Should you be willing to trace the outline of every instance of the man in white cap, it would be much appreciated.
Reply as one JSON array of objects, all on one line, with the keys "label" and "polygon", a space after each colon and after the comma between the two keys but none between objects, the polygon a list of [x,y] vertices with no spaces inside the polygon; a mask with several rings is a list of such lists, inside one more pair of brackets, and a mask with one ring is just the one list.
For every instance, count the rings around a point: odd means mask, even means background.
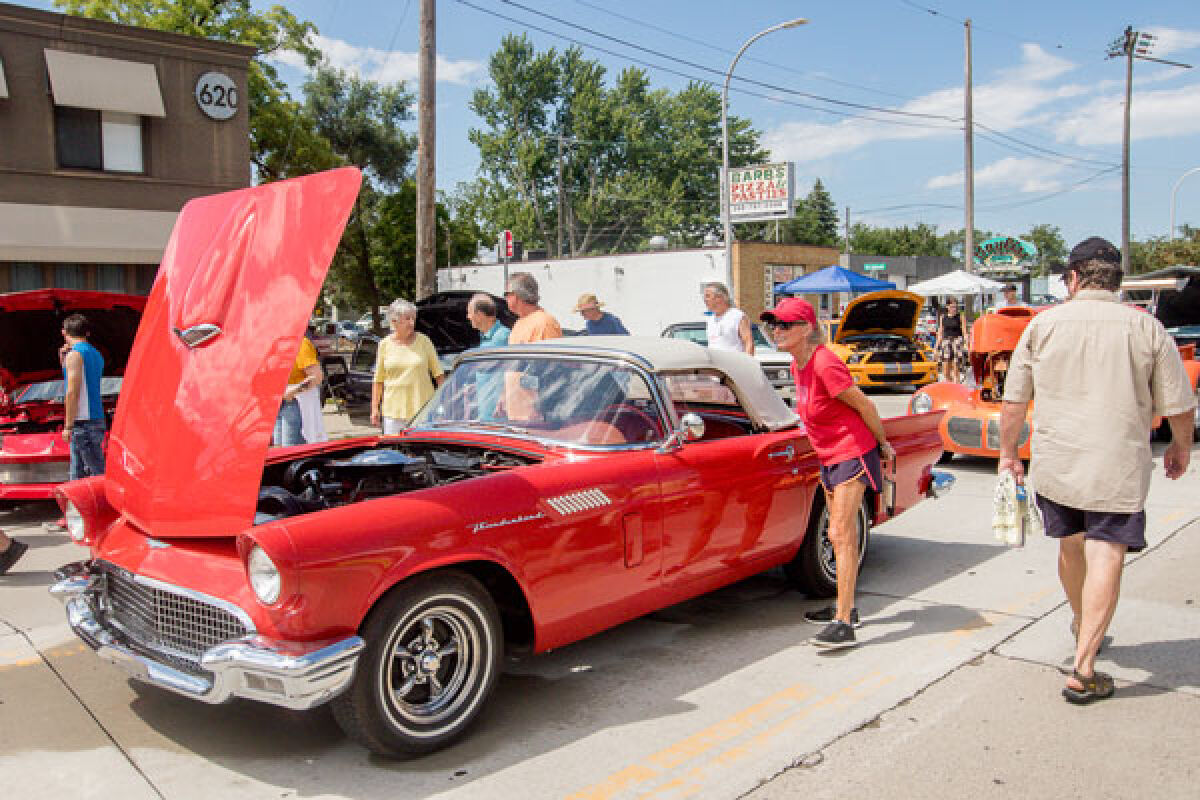
[{"label": "man in white cap", "polygon": [[585,318],[586,333],[590,336],[603,335],[629,335],[628,331],[619,318],[612,314],[601,310],[604,303],[598,300],[597,295],[590,293],[585,293],[580,296],[574,310]]}]

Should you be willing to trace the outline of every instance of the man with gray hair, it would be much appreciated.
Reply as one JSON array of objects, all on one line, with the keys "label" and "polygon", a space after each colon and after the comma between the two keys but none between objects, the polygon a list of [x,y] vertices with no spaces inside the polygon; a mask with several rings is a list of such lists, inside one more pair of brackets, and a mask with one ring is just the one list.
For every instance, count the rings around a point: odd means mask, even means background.
[{"label": "man with gray hair", "polygon": [[480,334],[481,339],[479,347],[484,348],[500,347],[509,343],[510,330],[498,320],[498,310],[495,300],[488,293],[477,293],[469,299],[466,314],[469,322]]},{"label": "man with gray hair", "polygon": [[707,344],[709,348],[744,352],[750,355],[754,355],[754,342],[749,321],[744,312],[733,306],[728,288],[721,282],[712,282],[705,284],[703,291],[704,302],[710,313],[706,321]]},{"label": "man with gray hair", "polygon": [[1058,573],[1074,616],[1071,627],[1076,639],[1073,669],[1061,693],[1068,702],[1083,704],[1112,696],[1115,688],[1111,676],[1095,670],[1096,656],[1116,609],[1125,555],[1145,548],[1145,506],[1153,465],[1149,439],[1154,416],[1168,419],[1173,439],[1162,457],[1168,479],[1179,479],[1189,466],[1196,400],[1175,343],[1155,317],[1120,302],[1117,292],[1123,276],[1120,252],[1106,240],[1094,236],[1078,244],[1070,254],[1063,278],[1071,300],[1034,316],[1014,350],[1006,380],[1001,422],[999,472],[1010,472],[1022,484],[1025,472],[1016,452],[1029,403],[1033,400],[1031,481],[1048,536],[1060,539]]},{"label": "man with gray hair", "polygon": [[522,344],[562,337],[562,329],[557,320],[539,305],[540,299],[538,284],[533,275],[527,272],[517,272],[510,275],[504,296],[509,308],[520,318],[514,325],[509,338],[509,344]]}]

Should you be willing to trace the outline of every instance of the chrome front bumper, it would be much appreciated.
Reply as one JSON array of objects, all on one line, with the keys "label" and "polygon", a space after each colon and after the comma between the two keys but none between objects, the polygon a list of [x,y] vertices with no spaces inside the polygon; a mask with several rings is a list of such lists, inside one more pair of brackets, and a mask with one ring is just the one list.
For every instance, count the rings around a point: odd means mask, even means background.
[{"label": "chrome front bumper", "polygon": [[118,666],[135,679],[213,705],[241,697],[295,710],[306,710],[326,702],[347,689],[354,677],[358,655],[365,643],[361,637],[353,636],[338,640],[315,643],[275,641],[255,634],[216,645],[203,653],[199,661],[200,673],[186,671],[154,657],[152,649],[135,645],[121,630],[105,624],[103,614],[98,611],[103,585],[102,577],[90,571],[86,564],[71,564],[59,570],[50,592],[64,603],[69,623],[74,632],[102,658]]},{"label": "chrome front bumper", "polygon": [[954,487],[956,480],[955,476],[947,472],[938,470],[931,470],[931,479],[926,493],[928,498],[935,498],[943,496],[949,493]]}]

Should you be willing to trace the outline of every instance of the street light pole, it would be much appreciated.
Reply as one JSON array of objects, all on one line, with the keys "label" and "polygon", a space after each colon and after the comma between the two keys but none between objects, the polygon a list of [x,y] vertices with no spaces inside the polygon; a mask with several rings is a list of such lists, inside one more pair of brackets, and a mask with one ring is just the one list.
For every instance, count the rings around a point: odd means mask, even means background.
[{"label": "street light pole", "polygon": [[1191,175],[1200,171],[1200,167],[1196,167],[1189,170],[1182,175],[1175,184],[1171,194],[1170,217],[1170,226],[1168,238],[1169,242],[1174,239],[1176,227],[1175,224],[1176,198],[1177,193],[1184,179]]},{"label": "street light pole", "polygon": [[770,27],[749,38],[742,46],[733,59],[726,73],[722,94],[721,114],[722,132],[722,169],[720,178],[721,200],[721,210],[724,239],[726,285],[730,292],[734,293],[733,280],[732,249],[732,225],[730,217],[729,176],[729,151],[728,118],[727,114],[729,85],[735,67],[743,54],[751,44],[766,35],[779,30],[800,26],[809,22],[804,18],[797,18]]}]

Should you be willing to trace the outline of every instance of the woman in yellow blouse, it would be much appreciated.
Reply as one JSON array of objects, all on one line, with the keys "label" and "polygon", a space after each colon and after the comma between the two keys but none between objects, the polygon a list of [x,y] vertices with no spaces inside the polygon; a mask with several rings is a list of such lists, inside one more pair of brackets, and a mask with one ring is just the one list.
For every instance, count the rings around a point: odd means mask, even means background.
[{"label": "woman in yellow blouse", "polygon": [[438,361],[435,349],[429,338],[415,330],[417,308],[408,301],[398,299],[388,307],[387,316],[393,332],[379,341],[371,398],[371,424],[382,425],[384,435],[400,433],[410,419],[431,397],[435,387],[443,382],[443,371]]}]

